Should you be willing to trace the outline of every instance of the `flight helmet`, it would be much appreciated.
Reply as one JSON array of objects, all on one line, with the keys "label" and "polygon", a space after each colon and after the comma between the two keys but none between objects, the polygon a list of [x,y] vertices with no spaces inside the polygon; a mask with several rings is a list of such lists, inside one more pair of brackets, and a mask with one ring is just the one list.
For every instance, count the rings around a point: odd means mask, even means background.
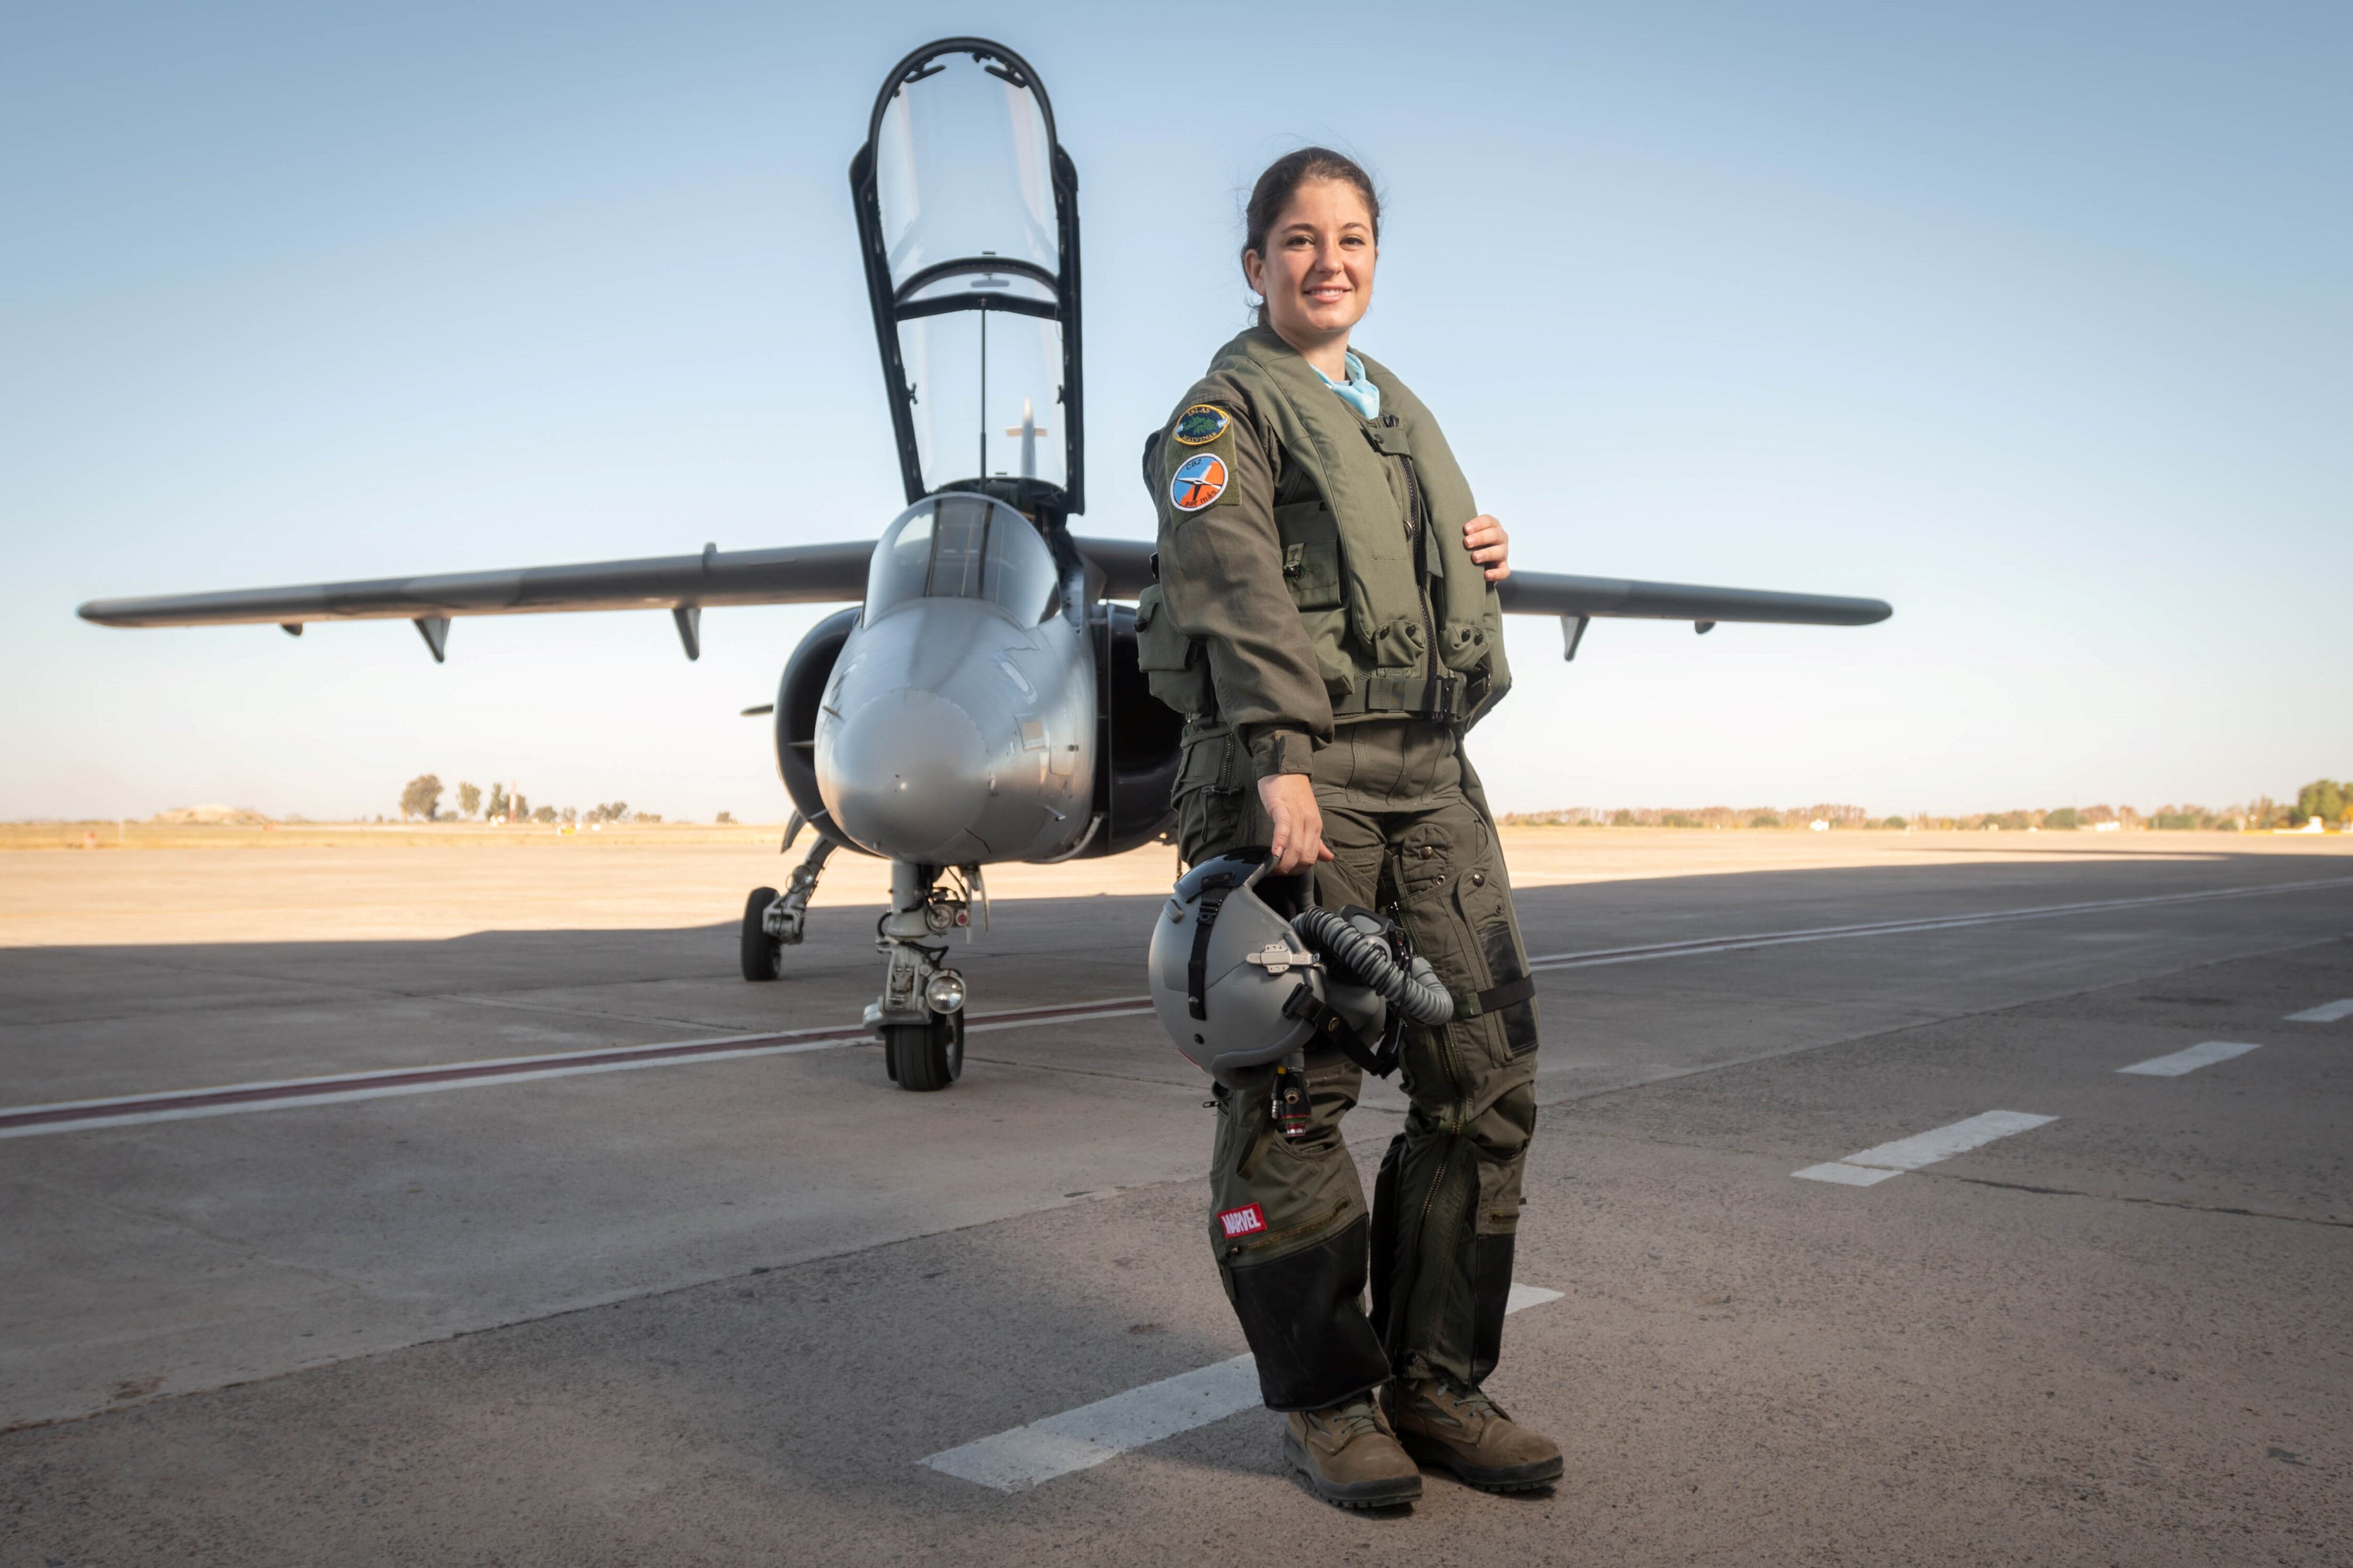
[{"label": "flight helmet", "polygon": [[1333,1047],[1382,1077],[1395,1068],[1403,1026],[1443,1024],[1452,1016],[1452,998],[1394,921],[1358,907],[1332,911],[1314,904],[1312,875],[1272,877],[1268,849],[1251,847],[1203,861],[1179,880],[1156,921],[1148,957],[1149,984],[1156,1016],[1181,1054],[1223,1083],[1238,1069],[1280,1062],[1296,1051]]},{"label": "flight helmet", "polygon": [[1324,999],[1323,961],[1261,893],[1262,889],[1288,905],[1298,900],[1297,879],[1270,879],[1271,864],[1264,848],[1249,848],[1203,860],[1181,878],[1157,918],[1148,956],[1149,984],[1155,1014],[1181,1054],[1221,1082],[1238,1069],[1277,1062],[1307,1044]]}]

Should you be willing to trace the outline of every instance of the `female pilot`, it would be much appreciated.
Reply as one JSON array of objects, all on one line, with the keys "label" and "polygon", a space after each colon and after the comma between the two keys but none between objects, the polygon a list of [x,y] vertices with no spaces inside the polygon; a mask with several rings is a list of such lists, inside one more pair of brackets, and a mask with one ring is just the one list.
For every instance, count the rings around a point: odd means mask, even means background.
[{"label": "female pilot", "polygon": [[[1510,1419],[1479,1387],[1497,1362],[1529,1139],[1537,1039],[1532,985],[1490,813],[1460,738],[1509,688],[1494,584],[1509,573],[1504,529],[1479,510],[1435,418],[1398,376],[1349,345],[1373,296],[1380,203],[1365,170],[1341,154],[1311,146],[1275,162],[1258,180],[1248,203],[1242,271],[1262,303],[1256,326],[1222,347],[1145,449],[1145,472],[1158,510],[1159,583],[1138,606],[1142,660],[1155,694],[1188,717],[1176,797],[1182,853],[1190,863],[1246,845],[1270,845],[1277,873],[1314,870],[1317,902],[1393,913],[1457,1000],[1453,1023],[1405,1030],[1401,1068],[1411,1113],[1383,1159],[1370,1212],[1338,1126],[1362,1088],[1359,1066],[1335,1050],[1307,1056],[1308,1125],[1279,1129],[1269,1100],[1274,1067],[1249,1069],[1218,1088],[1210,1240],[1271,1408],[1287,1413],[1284,1452],[1321,1497],[1346,1507],[1396,1505],[1419,1495],[1419,1458],[1491,1490],[1540,1488],[1563,1473],[1558,1447]],[[1373,1311],[1360,1306],[1369,1268]]]}]

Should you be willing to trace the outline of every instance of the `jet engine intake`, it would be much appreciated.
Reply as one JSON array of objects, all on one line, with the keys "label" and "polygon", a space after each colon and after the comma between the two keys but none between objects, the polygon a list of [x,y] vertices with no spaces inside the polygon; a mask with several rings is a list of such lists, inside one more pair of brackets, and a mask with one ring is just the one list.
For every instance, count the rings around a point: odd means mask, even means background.
[{"label": "jet engine intake", "polygon": [[1085,857],[1121,853],[1162,837],[1174,826],[1171,795],[1182,761],[1182,718],[1151,695],[1139,665],[1134,610],[1126,605],[1105,603],[1094,625],[1098,693],[1098,732],[1095,806],[1105,826],[1081,854]]},{"label": "jet engine intake", "polygon": [[860,621],[860,610],[855,605],[825,617],[803,638],[785,666],[775,707],[775,747],[780,776],[795,809],[822,836],[838,845],[870,855],[833,824],[819,790],[814,764],[815,732],[826,687],[847,640]]}]

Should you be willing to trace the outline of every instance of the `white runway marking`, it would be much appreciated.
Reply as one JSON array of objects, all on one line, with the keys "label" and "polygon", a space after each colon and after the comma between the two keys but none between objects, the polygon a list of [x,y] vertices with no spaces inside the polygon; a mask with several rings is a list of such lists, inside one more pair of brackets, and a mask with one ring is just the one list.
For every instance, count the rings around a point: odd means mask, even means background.
[{"label": "white runway marking", "polygon": [[2118,1073],[2164,1077],[2179,1077],[2203,1067],[2239,1057],[2260,1048],[2256,1044],[2210,1041],[2199,1044],[2178,1052],[2137,1063],[2117,1069]]},{"label": "white runway marking", "polygon": [[2319,1023],[2336,1022],[2353,1016],[2353,997],[2331,1002],[2289,1016],[2287,1021]]},{"label": "white runway marking", "polygon": [[1900,1171],[1889,1169],[1869,1169],[1839,1162],[1832,1162],[1810,1166],[1792,1173],[1797,1178],[1860,1186],[1868,1186],[1901,1174]]},{"label": "white runway marking", "polygon": [[[1008,1493],[1024,1490],[1057,1477],[1099,1465],[1123,1453],[1260,1405],[1261,1396],[1253,1359],[1246,1353],[1212,1365],[1163,1380],[924,1458],[919,1465]],[[1560,1291],[1517,1284],[1512,1286],[1505,1310],[1512,1313],[1561,1298]]]},{"label": "white runway marking", "polygon": [[1949,1125],[1871,1148],[1836,1161],[1792,1173],[1795,1178],[1856,1185],[1868,1185],[1970,1151],[2000,1139],[2051,1123],[2055,1117],[2006,1110],[1991,1110]]}]

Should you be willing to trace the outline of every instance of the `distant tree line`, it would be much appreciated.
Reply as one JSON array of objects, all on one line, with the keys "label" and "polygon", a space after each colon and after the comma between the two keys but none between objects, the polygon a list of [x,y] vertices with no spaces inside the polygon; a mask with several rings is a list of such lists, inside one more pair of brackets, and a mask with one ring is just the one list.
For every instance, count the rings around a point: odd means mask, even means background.
[{"label": "distant tree line", "polygon": [[2259,834],[2271,828],[2300,828],[2315,819],[2340,831],[2353,831],[2353,779],[2315,779],[2288,802],[2263,795],[2237,805],[2162,805],[2149,813],[2125,805],[2065,805],[1937,817],[1922,811],[1908,817],[1879,817],[1860,805],[1684,805],[1678,807],[1574,805],[1551,812],[1504,812],[1504,822],[1523,826],[1682,826],[1685,828],[1878,828],[1882,831],[1984,831],[1988,834],[2066,834],[2070,831],[2221,831],[2225,834]]},{"label": "distant tree line", "polygon": [[[399,805],[401,819],[427,821],[473,819],[479,812],[484,822],[598,825],[625,823],[658,824],[664,820],[659,813],[631,811],[625,800],[599,804],[582,813],[574,807],[543,805],[534,808],[519,787],[511,791],[506,784],[493,782],[486,793],[473,783],[462,781],[455,787],[456,813],[445,814],[439,809],[444,786],[437,774],[426,773],[412,779],[401,791]],[[717,819],[723,823],[733,822],[731,815],[722,812]]]},{"label": "distant tree line", "polygon": [[2301,828],[2315,820],[2339,831],[2353,831],[2353,782],[2323,779],[2304,785],[2291,804],[2264,795],[2249,802],[2215,808],[2192,804],[2163,805],[2149,813],[2107,805],[1986,812],[1961,816],[1875,816],[1860,805],[1826,804],[1795,807],[1576,808],[1503,815],[1504,824],[1765,830],[1810,828],[1974,831],[2258,831]]}]

